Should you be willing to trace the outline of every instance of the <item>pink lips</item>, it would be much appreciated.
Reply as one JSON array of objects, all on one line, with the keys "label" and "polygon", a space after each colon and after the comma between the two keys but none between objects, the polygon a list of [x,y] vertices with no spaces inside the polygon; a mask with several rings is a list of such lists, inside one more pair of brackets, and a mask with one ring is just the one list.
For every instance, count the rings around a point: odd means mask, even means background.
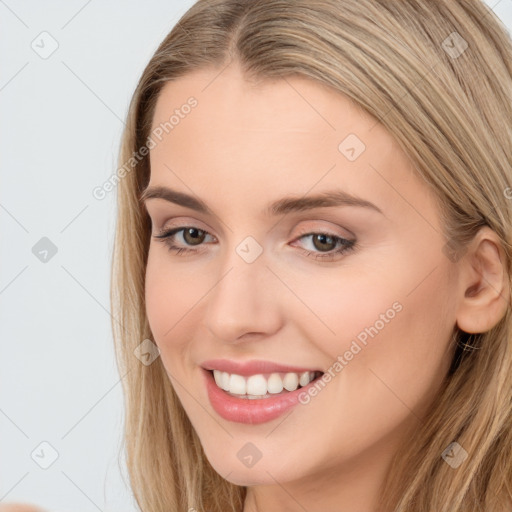
[{"label": "pink lips", "polygon": [[298,404],[300,394],[308,391],[308,388],[314,385],[317,378],[307,385],[290,392],[283,393],[270,398],[253,399],[233,397],[218,387],[214,380],[213,374],[211,370],[215,369],[244,376],[252,375],[257,373],[292,372],[301,373],[307,371],[322,371],[309,368],[302,368],[276,364],[271,362],[254,360],[242,363],[226,360],[211,360],[203,362],[201,371],[205,380],[208,397],[213,408],[221,417],[229,421],[248,424],[258,424],[273,420],[294,406]]}]

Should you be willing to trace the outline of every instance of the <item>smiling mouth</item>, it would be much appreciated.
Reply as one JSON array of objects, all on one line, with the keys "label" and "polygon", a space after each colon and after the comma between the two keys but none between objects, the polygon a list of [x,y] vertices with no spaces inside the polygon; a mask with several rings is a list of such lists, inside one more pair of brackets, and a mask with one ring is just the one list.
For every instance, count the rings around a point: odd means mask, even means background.
[{"label": "smiling mouth", "polygon": [[307,385],[322,376],[323,372],[319,371],[291,372],[281,372],[263,373],[246,376],[226,372],[218,370],[208,370],[212,376],[217,386],[231,396],[244,399],[261,399],[270,398],[286,394],[294,391]]}]

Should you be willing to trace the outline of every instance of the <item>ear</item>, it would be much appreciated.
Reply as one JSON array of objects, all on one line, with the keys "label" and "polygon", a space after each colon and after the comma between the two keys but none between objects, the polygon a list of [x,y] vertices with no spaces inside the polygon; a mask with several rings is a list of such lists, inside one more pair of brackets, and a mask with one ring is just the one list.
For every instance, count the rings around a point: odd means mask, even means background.
[{"label": "ear", "polygon": [[505,253],[498,236],[489,226],[483,226],[471,242],[462,258],[458,261],[460,290],[459,303],[457,311],[457,324],[460,329],[468,333],[483,333],[494,327],[504,316],[509,306],[510,288],[510,277],[507,273]]}]

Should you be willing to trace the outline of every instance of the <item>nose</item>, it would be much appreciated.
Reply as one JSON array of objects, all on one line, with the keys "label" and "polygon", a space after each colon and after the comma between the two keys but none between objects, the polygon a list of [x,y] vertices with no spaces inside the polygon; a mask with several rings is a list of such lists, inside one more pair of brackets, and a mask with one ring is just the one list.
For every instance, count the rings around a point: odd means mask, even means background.
[{"label": "nose", "polygon": [[283,286],[267,266],[266,260],[262,255],[251,263],[246,262],[233,250],[232,255],[223,267],[213,288],[207,296],[208,300],[204,321],[206,326],[217,340],[229,343],[237,343],[256,336],[264,338],[279,330],[281,322],[283,305],[280,301],[283,291],[279,291]]}]

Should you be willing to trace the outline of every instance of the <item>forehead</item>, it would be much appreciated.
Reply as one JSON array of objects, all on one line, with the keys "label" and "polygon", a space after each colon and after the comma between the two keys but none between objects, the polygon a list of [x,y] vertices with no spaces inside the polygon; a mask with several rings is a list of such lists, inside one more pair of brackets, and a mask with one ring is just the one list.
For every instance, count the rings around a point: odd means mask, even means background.
[{"label": "forehead", "polygon": [[[246,198],[265,197],[265,205],[271,197],[293,194],[306,194],[310,190],[318,192],[334,187],[365,197],[384,209],[396,207],[397,213],[411,212],[407,201],[396,201],[400,197],[409,196],[410,200],[425,201],[425,185],[415,176],[410,162],[393,137],[370,115],[344,95],[316,81],[296,76],[257,82],[248,82],[237,66],[231,65],[226,68],[195,71],[163,86],[157,102],[152,125],[153,133],[160,128],[160,138],[150,152],[151,164],[151,184],[191,188],[204,198],[217,197],[219,201],[230,202],[234,207],[247,209]],[[194,108],[183,107],[190,104],[190,97],[196,102]]]},{"label": "forehead", "polygon": [[[392,137],[368,114],[354,102],[334,89],[317,81],[299,76],[249,82],[235,63],[224,69],[207,69],[197,70],[165,85],[159,95],[153,119],[153,129],[167,122],[175,109],[179,110],[192,97],[198,101],[190,113],[191,121],[182,124],[193,125],[198,137],[205,130],[211,133],[214,128],[221,128],[225,133],[252,132],[267,132],[270,136],[292,134],[299,137],[310,138],[317,135],[323,138],[335,135],[335,139],[352,131],[363,137],[366,132],[370,132],[374,141],[379,138],[388,145],[394,143]],[[180,136],[177,124],[171,134]]]}]

